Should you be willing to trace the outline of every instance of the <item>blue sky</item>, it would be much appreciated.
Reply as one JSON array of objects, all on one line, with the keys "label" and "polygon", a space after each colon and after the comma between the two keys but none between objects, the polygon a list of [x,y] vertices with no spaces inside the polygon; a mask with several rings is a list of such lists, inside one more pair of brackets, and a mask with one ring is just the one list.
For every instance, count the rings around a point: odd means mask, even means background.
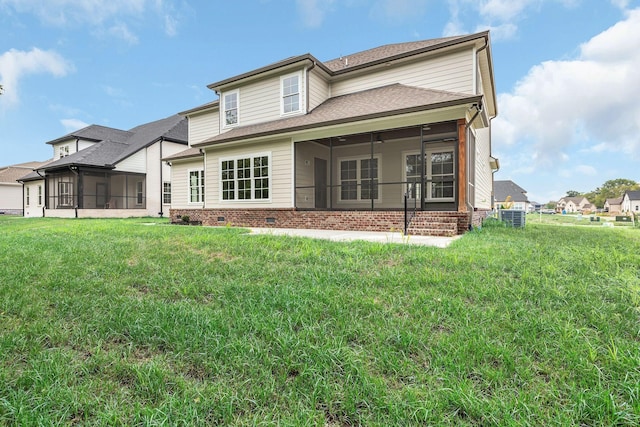
[{"label": "blue sky", "polygon": [[385,44],[491,30],[499,115],[493,122],[493,154],[499,158],[502,166],[495,179],[511,179],[528,191],[529,199],[541,202],[558,199],[568,190],[591,191],[609,179],[624,178],[640,181],[640,5],[640,0],[263,0],[232,1],[183,0],[0,0],[0,81],[5,91],[0,97],[0,166],[52,157],[52,150],[45,142],[92,123],[125,130],[215,100],[215,95],[206,85],[285,58],[309,52],[322,61]]}]

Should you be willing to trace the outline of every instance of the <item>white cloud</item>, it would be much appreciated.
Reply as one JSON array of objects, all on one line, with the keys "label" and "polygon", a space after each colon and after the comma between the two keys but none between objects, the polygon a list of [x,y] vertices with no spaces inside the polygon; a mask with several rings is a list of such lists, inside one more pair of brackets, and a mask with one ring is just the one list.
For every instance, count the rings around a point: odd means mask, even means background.
[{"label": "white cloud", "polygon": [[19,99],[18,95],[19,83],[24,76],[31,74],[45,73],[50,74],[56,77],[62,77],[73,71],[74,67],[55,51],[44,51],[38,48],[34,48],[29,51],[23,51],[12,49],[0,55],[0,83],[4,88],[4,92],[3,96],[9,105],[17,103]]},{"label": "white cloud", "polygon": [[555,165],[568,147],[578,144],[592,144],[591,152],[620,151],[640,158],[640,102],[640,80],[636,74],[640,66],[640,8],[628,13],[627,18],[589,40],[580,47],[580,54],[573,60],[547,61],[533,67],[525,77],[517,83],[512,92],[499,95],[499,115],[494,122],[494,140],[497,145],[530,144],[539,155],[535,162],[540,165]]},{"label": "white cloud", "polygon": [[298,11],[305,27],[314,28],[319,28],[323,23],[326,13],[330,11],[335,0],[296,0]]},{"label": "white cloud", "polygon": [[[19,0],[0,0],[0,6],[5,6],[19,13],[27,13],[35,15],[40,21],[48,25],[64,27],[71,26],[85,25],[92,28],[92,33],[101,36],[107,34],[120,38],[131,44],[137,43],[138,38],[130,28],[130,24],[158,20],[168,36],[173,36],[177,34],[178,18],[172,15],[174,11],[173,2],[168,0]],[[155,15],[152,20],[147,14]]]},{"label": "white cloud", "polygon": [[77,119],[61,119],[60,122],[64,127],[67,133],[69,133],[88,126],[90,125],[86,123],[81,120]]}]

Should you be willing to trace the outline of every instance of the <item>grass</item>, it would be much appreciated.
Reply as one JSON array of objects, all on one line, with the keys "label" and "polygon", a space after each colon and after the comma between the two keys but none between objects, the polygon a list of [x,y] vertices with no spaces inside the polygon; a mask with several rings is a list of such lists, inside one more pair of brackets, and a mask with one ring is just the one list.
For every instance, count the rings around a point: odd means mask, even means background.
[{"label": "grass", "polygon": [[177,227],[156,219],[100,220],[21,219],[0,218],[0,424],[5,425],[468,425],[638,425],[640,421],[640,230],[629,228],[557,227],[529,222],[524,230],[491,225],[469,233],[446,249],[364,242],[342,243],[269,235],[249,235],[237,228]]}]

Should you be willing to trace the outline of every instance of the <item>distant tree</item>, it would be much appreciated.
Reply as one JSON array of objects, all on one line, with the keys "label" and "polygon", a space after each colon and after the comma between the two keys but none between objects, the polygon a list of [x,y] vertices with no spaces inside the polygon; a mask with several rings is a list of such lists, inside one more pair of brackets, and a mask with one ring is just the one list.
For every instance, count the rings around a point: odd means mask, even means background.
[{"label": "distant tree", "polygon": [[555,209],[557,204],[557,203],[553,201],[550,201],[544,206],[548,209]]},{"label": "distant tree", "polygon": [[573,190],[568,190],[566,194],[566,197],[577,197],[581,195],[581,193],[577,191]]},{"label": "distant tree", "polygon": [[606,199],[620,197],[627,191],[639,190],[640,186],[637,182],[632,180],[619,178],[620,179],[608,180],[602,186],[591,192],[585,195],[588,199],[598,207],[603,208]]}]

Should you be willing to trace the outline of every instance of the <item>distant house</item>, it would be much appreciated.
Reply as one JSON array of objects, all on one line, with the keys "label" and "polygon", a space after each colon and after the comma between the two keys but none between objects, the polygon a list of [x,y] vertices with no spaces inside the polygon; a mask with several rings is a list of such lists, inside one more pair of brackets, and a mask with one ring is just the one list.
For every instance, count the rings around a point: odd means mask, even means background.
[{"label": "distant house", "polygon": [[531,205],[526,194],[526,190],[516,184],[510,180],[496,180],[494,183],[494,192],[495,208],[504,208],[529,211]]},{"label": "distant house", "polygon": [[[17,181],[19,179],[33,170],[48,162],[28,162],[2,167],[0,167],[0,214],[15,215],[23,215],[23,189],[22,184]],[[34,194],[33,202],[37,202],[37,195]]]},{"label": "distant house", "polygon": [[632,212],[636,214],[640,213],[640,190],[635,191],[626,191],[623,197],[621,207],[621,212],[626,213]]},{"label": "distant house", "polygon": [[565,197],[560,199],[557,204],[556,209],[557,211],[561,212],[563,211],[567,213],[584,213],[589,212],[595,209],[595,206],[589,202],[589,200],[581,196],[576,197]]},{"label": "distant house", "polygon": [[489,32],[474,34],[386,45],[323,62],[309,54],[295,56],[207,85],[219,99],[181,113],[189,119],[189,150],[164,159],[170,163],[174,193],[171,208],[172,220],[184,215],[208,225],[266,226],[292,228],[318,228],[384,231],[405,226],[405,198],[413,213],[410,234],[462,234],[490,213],[493,176],[499,165],[491,153],[491,120],[498,113]]},{"label": "distant house", "polygon": [[604,208],[605,212],[608,212],[612,214],[619,213],[621,213],[623,196],[619,196],[621,197],[606,199],[605,203],[604,204]]},{"label": "distant house", "polygon": [[95,125],[84,128],[48,142],[53,148],[54,160],[34,168],[33,172],[20,178],[24,186],[24,216],[69,217],[109,217],[162,216],[169,208],[171,200],[170,167],[161,160],[164,156],[171,155],[184,150],[187,145],[187,119],[177,114],[167,118],[137,126],[127,131]]}]

